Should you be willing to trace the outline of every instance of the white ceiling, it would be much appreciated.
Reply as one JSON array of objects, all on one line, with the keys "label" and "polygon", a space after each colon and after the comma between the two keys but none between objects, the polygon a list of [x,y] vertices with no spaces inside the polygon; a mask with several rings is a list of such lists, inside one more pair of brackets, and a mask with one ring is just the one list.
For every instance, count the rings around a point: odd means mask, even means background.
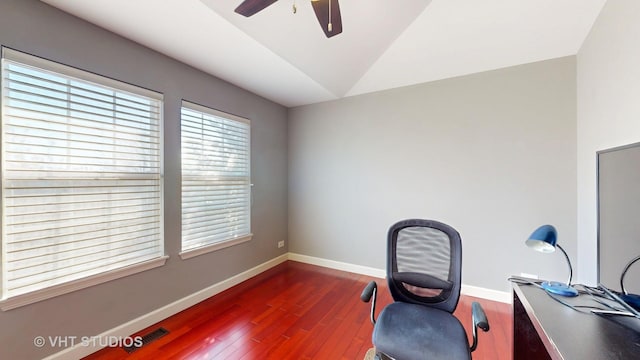
[{"label": "white ceiling", "polygon": [[280,0],[252,17],[246,18],[233,12],[241,0],[41,0],[51,5],[285,106],[291,107],[516,65],[576,54],[606,0],[339,0],[344,32],[327,40],[317,21],[309,0],[296,0],[298,11],[294,15],[292,11],[293,0]]}]

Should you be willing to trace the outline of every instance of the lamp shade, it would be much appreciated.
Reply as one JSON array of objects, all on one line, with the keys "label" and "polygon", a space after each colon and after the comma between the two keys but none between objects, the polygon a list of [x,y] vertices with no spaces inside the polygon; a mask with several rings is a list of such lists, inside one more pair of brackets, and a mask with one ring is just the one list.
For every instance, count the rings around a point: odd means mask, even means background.
[{"label": "lamp shade", "polygon": [[557,240],[557,232],[554,226],[550,225],[542,225],[535,230],[529,237],[526,241],[525,244],[529,247],[537,251],[544,253],[550,253],[555,251]]}]

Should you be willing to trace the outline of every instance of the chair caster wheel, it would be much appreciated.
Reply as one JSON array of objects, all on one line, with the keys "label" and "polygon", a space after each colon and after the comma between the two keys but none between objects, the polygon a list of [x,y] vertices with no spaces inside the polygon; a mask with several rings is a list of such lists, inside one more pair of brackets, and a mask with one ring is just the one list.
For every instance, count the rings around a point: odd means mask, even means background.
[{"label": "chair caster wheel", "polygon": [[376,353],[374,357],[374,360],[394,360],[385,355],[380,353]]}]

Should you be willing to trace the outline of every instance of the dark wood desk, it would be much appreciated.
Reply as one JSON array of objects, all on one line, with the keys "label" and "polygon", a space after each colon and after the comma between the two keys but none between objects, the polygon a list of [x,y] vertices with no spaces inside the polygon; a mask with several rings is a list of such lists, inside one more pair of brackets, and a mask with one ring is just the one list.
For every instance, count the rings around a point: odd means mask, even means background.
[{"label": "dark wood desk", "polygon": [[[640,333],[611,320],[597,315],[578,312],[553,300],[542,290],[534,286],[513,284],[514,344],[514,360],[542,360],[549,359],[578,360],[595,359],[599,360],[632,359],[640,359]],[[597,305],[586,295],[582,295],[576,298],[561,298],[565,301],[574,305]]]}]

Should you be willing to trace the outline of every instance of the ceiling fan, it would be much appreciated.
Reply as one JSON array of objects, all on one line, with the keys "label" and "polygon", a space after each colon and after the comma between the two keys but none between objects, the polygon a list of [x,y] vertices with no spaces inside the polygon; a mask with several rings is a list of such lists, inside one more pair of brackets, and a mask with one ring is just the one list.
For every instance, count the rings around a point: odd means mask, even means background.
[{"label": "ceiling fan", "polygon": [[[340,34],[342,31],[342,24],[338,0],[310,0],[316,16],[327,38]],[[235,10],[235,12],[244,16],[249,17],[259,12],[278,0],[244,0]],[[294,2],[293,12],[296,12],[295,0]]]}]

